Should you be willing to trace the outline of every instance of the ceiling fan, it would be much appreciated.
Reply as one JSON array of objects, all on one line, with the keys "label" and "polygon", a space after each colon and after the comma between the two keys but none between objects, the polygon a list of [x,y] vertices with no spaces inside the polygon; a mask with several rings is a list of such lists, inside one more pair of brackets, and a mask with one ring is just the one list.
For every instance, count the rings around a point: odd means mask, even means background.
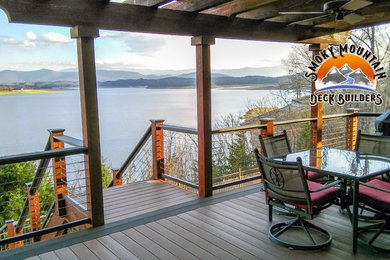
[{"label": "ceiling fan", "polygon": [[323,12],[312,12],[308,11],[298,12],[291,11],[281,12],[277,12],[281,15],[322,15],[312,18],[306,20],[309,20],[334,16],[336,21],[344,21],[350,24],[355,24],[360,22],[364,20],[364,16],[360,15],[354,12],[361,9],[374,3],[366,0],[335,0],[333,1],[325,2],[323,6]]}]

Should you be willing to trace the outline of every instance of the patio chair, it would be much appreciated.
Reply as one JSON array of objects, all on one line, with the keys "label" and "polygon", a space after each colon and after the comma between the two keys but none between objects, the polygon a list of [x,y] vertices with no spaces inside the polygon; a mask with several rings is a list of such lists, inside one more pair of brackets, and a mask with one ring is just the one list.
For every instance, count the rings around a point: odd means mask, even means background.
[{"label": "patio chair", "polygon": [[[390,157],[390,136],[383,136],[364,134],[361,133],[361,130],[358,130],[355,148],[355,151],[359,151],[361,153],[366,153],[371,154],[382,155],[388,157]],[[378,178],[389,181],[390,177],[390,173],[386,173],[381,176],[377,177]]]},{"label": "patio chair", "polygon": [[[358,238],[360,243],[369,247],[377,251],[385,252],[390,254],[390,246],[389,242],[390,230],[390,183],[379,179],[374,179],[366,183],[361,183],[359,189],[359,201],[370,207],[367,209],[371,211],[382,219],[374,224],[369,225],[362,227],[360,227],[358,232],[359,236]],[[380,238],[385,237],[384,240]]]},{"label": "patio chair", "polygon": [[[283,134],[272,136],[265,138],[263,138],[260,134],[259,137],[260,143],[263,154],[267,157],[272,158],[279,156],[288,154],[293,152],[292,151],[291,146],[289,141],[288,138],[286,130],[283,130]],[[308,171],[306,172],[307,176],[307,179],[310,180],[315,181],[313,180],[318,180],[324,177],[325,176],[321,174],[316,172]]]},{"label": "patio chair", "polygon": [[[330,206],[339,200],[340,190],[335,187],[341,181],[335,181],[326,185],[306,180],[300,157],[296,162],[284,162],[280,160],[271,159],[260,154],[257,148],[255,154],[260,170],[264,175],[264,185],[266,201],[269,207],[269,221],[272,221],[272,210],[274,206],[286,210],[295,215],[294,219],[284,222],[272,225],[269,230],[269,238],[276,243],[289,248],[307,250],[311,250],[323,248],[329,246],[332,240],[331,234],[327,231],[311,223],[303,218],[313,219],[314,215],[323,209]],[[301,227],[303,232],[307,235],[307,239],[300,234],[295,237],[296,227]]]}]

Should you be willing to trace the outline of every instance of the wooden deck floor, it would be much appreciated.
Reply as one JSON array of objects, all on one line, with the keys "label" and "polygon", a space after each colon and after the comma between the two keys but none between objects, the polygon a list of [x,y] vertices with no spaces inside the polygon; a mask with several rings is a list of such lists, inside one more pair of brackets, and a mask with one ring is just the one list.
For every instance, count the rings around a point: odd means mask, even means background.
[{"label": "wooden deck floor", "polygon": [[[270,225],[263,193],[259,192],[259,186],[253,186],[205,199],[194,199],[193,194],[186,194],[186,199],[180,198],[184,192],[162,184],[158,188],[143,184],[137,184],[138,195],[148,196],[146,190],[153,191],[154,195],[143,200],[139,198],[124,196],[129,201],[139,200],[139,205],[148,205],[152,207],[139,207],[140,210],[133,210],[120,204],[106,202],[107,208],[112,208],[112,213],[105,215],[109,223],[103,227],[83,231],[11,251],[7,252],[3,257],[13,259],[30,257],[29,259],[158,259],[336,259],[390,259],[390,255],[376,253],[360,246],[357,255],[352,254],[352,241],[351,226],[347,218],[339,213],[337,207],[332,207],[325,210],[312,221],[333,234],[333,243],[328,249],[312,251],[291,250],[277,245],[269,240],[267,232]],[[162,206],[164,199],[162,193],[178,200],[172,200],[167,207]],[[274,223],[288,218],[274,214]],[[116,195],[125,194],[125,189],[116,188]],[[127,212],[130,218],[124,220],[124,214],[120,213],[121,209]]]}]

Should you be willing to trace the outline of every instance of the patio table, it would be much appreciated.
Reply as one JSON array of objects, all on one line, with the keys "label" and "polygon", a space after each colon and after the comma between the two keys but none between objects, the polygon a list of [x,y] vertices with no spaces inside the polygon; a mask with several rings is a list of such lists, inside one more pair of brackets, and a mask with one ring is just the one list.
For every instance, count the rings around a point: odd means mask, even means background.
[{"label": "patio table", "polygon": [[390,171],[390,158],[380,155],[361,153],[355,151],[324,147],[323,147],[321,148],[306,150],[285,155],[282,159],[288,161],[296,161],[296,157],[301,157],[304,169],[317,172],[344,180],[352,182],[353,196],[352,226],[353,236],[353,253],[357,252],[358,224],[358,203],[359,185],[360,181],[364,181]]}]

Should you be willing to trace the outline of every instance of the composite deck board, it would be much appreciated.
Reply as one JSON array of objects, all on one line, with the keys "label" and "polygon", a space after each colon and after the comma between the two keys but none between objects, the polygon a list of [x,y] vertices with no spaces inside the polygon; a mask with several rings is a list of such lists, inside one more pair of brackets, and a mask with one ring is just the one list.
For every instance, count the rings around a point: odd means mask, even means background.
[{"label": "composite deck board", "polygon": [[133,229],[129,229],[122,232],[130,238],[132,239],[145,248],[147,248],[153,254],[157,257],[161,259],[180,259],[174,255],[170,252],[165,249],[143,234],[139,233],[137,230]]},{"label": "composite deck board", "polygon": [[79,259],[75,253],[69,248],[62,248],[54,251],[55,253],[60,259],[65,260],[79,260]]},{"label": "composite deck board", "polygon": [[112,259],[114,260],[119,259],[116,255],[107,248],[96,239],[95,239],[93,240],[92,240],[84,242],[85,245],[101,259],[107,259],[111,260]]},{"label": "composite deck board", "polygon": [[99,260],[99,258],[87,247],[82,243],[78,243],[69,247],[69,249],[77,255],[79,259],[84,260]]},{"label": "composite deck board", "polygon": [[[265,201],[264,193],[249,187],[249,192],[238,192],[233,196],[221,194],[209,199],[197,199],[195,195],[184,191],[165,183],[138,183],[133,186],[129,185],[111,188],[113,192],[105,190],[105,197],[121,198],[121,194],[126,196],[137,195],[131,203],[117,204],[122,206],[111,210],[106,216],[106,222],[120,220],[121,229],[115,228],[110,232],[108,227],[106,231],[91,238],[87,235],[82,241],[76,239],[74,243],[60,248],[58,247],[49,252],[43,251],[31,260],[44,259],[193,259],[290,259],[294,260],[303,259],[390,259],[390,255],[375,253],[365,248],[359,246],[357,255],[352,254],[352,229],[348,217],[339,213],[339,208],[335,206],[325,209],[317,216],[311,222],[329,231],[334,236],[331,246],[326,249],[310,251],[293,250],[277,245],[268,239],[268,230],[271,225],[292,218],[274,213],[272,224],[268,220],[268,206]],[[295,231],[285,236],[296,239],[307,239],[304,233]],[[161,212],[169,212],[173,213],[160,216]],[[145,216],[141,214],[146,214],[147,220],[139,222]]]},{"label": "composite deck board", "polygon": [[116,242],[120,244],[135,255],[136,256],[141,259],[157,260],[158,258],[145,248],[140,245],[129,237],[125,235],[125,234],[121,232],[116,232],[118,233],[111,234],[110,237],[112,237]]}]

